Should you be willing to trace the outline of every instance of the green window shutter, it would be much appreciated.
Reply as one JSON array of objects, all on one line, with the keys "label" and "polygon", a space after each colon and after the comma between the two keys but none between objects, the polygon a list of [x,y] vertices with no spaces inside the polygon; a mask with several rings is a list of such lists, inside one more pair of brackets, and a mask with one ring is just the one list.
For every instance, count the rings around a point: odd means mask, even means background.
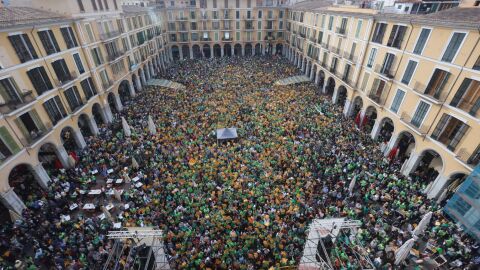
[{"label": "green window shutter", "polygon": [[39,130],[45,131],[46,129],[38,114],[35,109],[33,111],[32,109],[29,113]]},{"label": "green window shutter", "polygon": [[0,139],[6,144],[10,151],[14,154],[18,153],[20,150],[20,148],[13,138],[10,134],[6,127],[0,127]]},{"label": "green window shutter", "polygon": [[15,123],[20,130],[24,137],[28,140],[30,139],[30,135],[27,129],[23,123],[20,119],[21,118],[18,118],[14,120]]}]

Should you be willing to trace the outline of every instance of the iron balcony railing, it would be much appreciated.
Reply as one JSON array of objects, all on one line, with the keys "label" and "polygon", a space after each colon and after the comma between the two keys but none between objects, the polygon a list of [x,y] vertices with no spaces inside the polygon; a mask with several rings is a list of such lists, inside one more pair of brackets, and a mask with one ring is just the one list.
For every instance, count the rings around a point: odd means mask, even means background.
[{"label": "iron balcony railing", "polygon": [[411,115],[410,115],[406,112],[402,112],[400,119],[410,127],[415,130],[419,132],[420,134],[425,135],[428,133],[429,126],[424,124],[418,123],[415,121],[414,120]]},{"label": "iron balcony railing", "polygon": [[24,106],[25,105],[35,100],[35,98],[32,90],[24,90],[23,92],[19,93],[19,98],[17,99],[12,99],[4,103],[0,103],[0,113],[5,114],[9,113]]},{"label": "iron balcony railing", "polygon": [[[445,88],[445,86],[442,87],[443,89],[439,91],[429,91],[425,85],[419,82],[416,82],[413,87],[413,90],[418,93],[422,95],[424,95],[433,99],[441,103],[443,103],[446,99],[448,94],[447,91],[443,91]],[[435,93],[430,93],[430,92],[434,92]]]},{"label": "iron balcony railing", "polygon": [[381,64],[377,65],[376,64],[375,71],[376,72],[380,74],[389,79],[393,79],[395,73],[392,67],[393,65],[393,64],[389,66],[380,65]]}]

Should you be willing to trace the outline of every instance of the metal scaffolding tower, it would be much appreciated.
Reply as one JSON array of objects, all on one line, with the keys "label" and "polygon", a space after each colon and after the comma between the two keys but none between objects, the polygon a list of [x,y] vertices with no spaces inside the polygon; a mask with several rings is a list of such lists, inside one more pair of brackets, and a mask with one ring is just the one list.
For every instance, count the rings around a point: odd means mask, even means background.
[{"label": "metal scaffolding tower", "polygon": [[[307,231],[308,235],[305,245],[303,255],[300,261],[299,270],[330,270],[339,269],[331,260],[339,258],[338,250],[347,253],[354,259],[349,263],[355,265],[364,270],[375,268],[368,256],[368,254],[355,238],[357,232],[357,228],[361,226],[360,221],[352,220],[346,220],[343,218],[335,218],[331,219],[315,219],[309,226]],[[337,261],[342,263],[342,259]],[[340,268],[345,267],[343,264]]]},{"label": "metal scaffolding tower", "polygon": [[[128,228],[128,230],[118,231],[109,231],[107,237],[115,240],[115,241],[103,270],[116,270],[121,269],[144,270],[169,270],[170,266],[164,250],[163,239],[163,232],[160,230],[148,228]],[[122,261],[126,262],[127,268],[119,263]]]}]

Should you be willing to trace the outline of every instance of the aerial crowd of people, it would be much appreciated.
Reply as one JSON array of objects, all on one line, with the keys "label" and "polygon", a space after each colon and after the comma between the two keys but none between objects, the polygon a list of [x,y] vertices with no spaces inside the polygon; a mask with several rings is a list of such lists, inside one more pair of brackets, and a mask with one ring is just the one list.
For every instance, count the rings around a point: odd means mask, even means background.
[{"label": "aerial crowd of people", "polygon": [[[399,173],[401,163],[386,159],[380,150],[380,144],[356,126],[354,120],[343,116],[341,107],[335,105],[312,83],[282,86],[273,84],[277,80],[301,73],[285,59],[280,57],[228,57],[222,58],[178,61],[159,77],[183,84],[185,89],[146,86],[126,103],[123,110],[114,114],[114,123],[100,127],[100,135],[87,137],[87,147],[75,153],[78,160],[72,169],[53,169],[49,171],[52,181],[47,190],[25,188],[30,191],[21,220],[2,225],[0,236],[1,266],[5,269],[102,269],[114,244],[106,235],[108,231],[124,227],[149,227],[162,229],[165,249],[171,269],[279,269],[298,266],[305,244],[309,224],[315,219],[340,217],[360,221],[362,225],[356,236],[345,240],[346,245],[335,250],[330,258],[336,269],[360,269],[353,258],[354,246],[363,246],[367,256],[377,269],[405,269],[406,265],[420,268],[428,259],[443,255],[448,269],[478,269],[480,262],[478,247],[473,239],[462,233],[454,223],[443,216],[441,207],[423,193],[427,183],[417,176],[406,177]],[[412,236],[412,231],[425,214],[432,211],[432,221],[413,247],[420,252],[416,259],[407,259],[404,265],[394,266],[395,251]],[[218,142],[214,130],[226,127],[237,127],[238,139]],[[123,180],[115,192],[108,195],[104,184],[110,178]],[[90,189],[91,184],[102,186],[100,195],[93,200],[81,191]],[[118,269],[128,269],[134,263],[125,256],[119,260]],[[93,213],[82,210],[87,201],[102,210]],[[114,206],[111,216],[98,217],[109,203]],[[121,116],[131,127],[131,136],[126,136],[122,127]],[[147,117],[153,118],[157,134],[150,134]],[[354,177],[356,182],[353,191],[349,187]],[[72,202],[79,206],[73,212]]]}]

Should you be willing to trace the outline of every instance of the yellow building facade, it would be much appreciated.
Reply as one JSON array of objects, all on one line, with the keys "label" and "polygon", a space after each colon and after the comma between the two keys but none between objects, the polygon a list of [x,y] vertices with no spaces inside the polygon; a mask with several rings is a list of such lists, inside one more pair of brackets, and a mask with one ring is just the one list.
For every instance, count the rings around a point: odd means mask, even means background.
[{"label": "yellow building facade", "polygon": [[358,127],[382,144],[386,157],[397,156],[403,162],[402,173],[406,175],[418,172],[423,167],[428,184],[425,191],[429,197],[441,200],[461,182],[479,162],[479,151],[480,59],[480,37],[478,29],[478,7],[453,9],[434,14],[421,16],[385,14],[378,14],[374,11],[350,6],[321,7],[312,3],[287,10],[286,56],[319,86],[324,94],[332,96],[332,102],[343,106],[345,117],[353,117]]}]

